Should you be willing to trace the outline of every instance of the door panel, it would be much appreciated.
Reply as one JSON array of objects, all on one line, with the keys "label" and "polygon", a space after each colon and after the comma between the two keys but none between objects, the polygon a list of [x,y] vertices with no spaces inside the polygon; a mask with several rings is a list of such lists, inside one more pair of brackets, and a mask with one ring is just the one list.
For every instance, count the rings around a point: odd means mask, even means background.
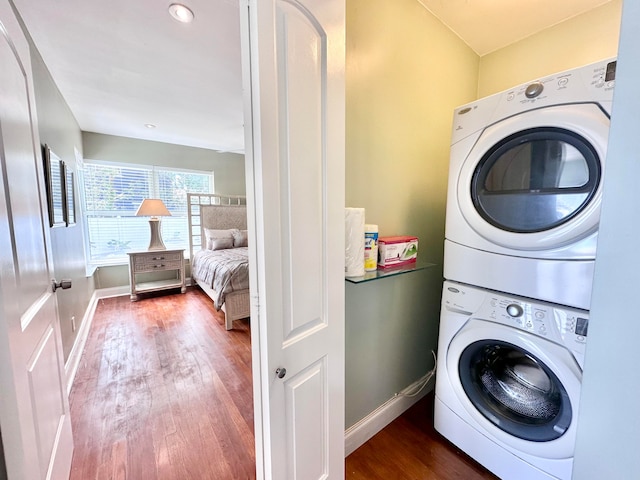
[{"label": "door panel", "polygon": [[280,101],[279,124],[283,127],[280,131],[280,184],[282,188],[281,210],[283,246],[283,261],[285,342],[291,342],[298,336],[326,321],[323,300],[326,296],[323,263],[323,241],[325,234],[323,191],[325,165],[322,144],[323,127],[322,123],[323,109],[322,101],[324,84],[322,77],[326,60],[322,33],[309,14],[283,1],[276,4],[277,28],[278,93]]},{"label": "door panel", "polygon": [[44,177],[33,100],[29,46],[7,0],[0,0],[0,135],[0,241],[0,252],[0,383],[2,390],[0,417],[8,479],[68,479],[73,447],[63,371],[63,359],[56,300],[51,288],[52,273],[49,252],[50,243],[44,196]]},{"label": "door panel", "polygon": [[[38,182],[36,167],[34,163],[33,148],[25,150],[24,146],[32,145],[31,129],[26,129],[20,119],[30,118],[27,77],[21,62],[17,57],[10,40],[5,34],[0,39],[0,64],[4,66],[0,80],[0,90],[3,94],[0,98],[0,112],[2,112],[2,138],[4,155],[12,160],[4,165],[7,177],[12,181],[7,182],[9,211],[16,220],[10,224],[14,239],[15,259],[14,268],[24,287],[21,296],[16,299],[20,304],[19,310],[21,314],[42,294],[43,281],[37,271],[47,262],[43,244],[38,242],[42,236],[42,229],[38,230],[40,212],[38,202],[22,202],[25,192],[31,191]],[[5,95],[4,92],[12,92],[12,95]]]},{"label": "door panel", "polygon": [[[255,374],[263,390],[255,389],[258,478],[314,480],[324,478],[342,478],[344,474],[344,39],[345,0],[262,0],[248,2],[248,19],[243,48],[245,91],[250,91],[250,100],[245,108],[249,219],[253,229],[251,266],[252,326]],[[286,375],[276,375],[276,369],[286,367]]]},{"label": "door panel", "polygon": [[41,466],[48,466],[50,457],[53,450],[58,430],[61,426],[60,419],[64,417],[64,404],[57,386],[61,383],[59,367],[60,360],[55,338],[55,331],[50,325],[46,330],[44,335],[32,358],[27,365],[27,370],[30,398],[36,429],[36,439]]},{"label": "door panel", "polygon": [[[292,478],[303,479],[316,479],[325,477],[328,472],[328,461],[325,440],[329,437],[327,404],[323,389],[326,382],[326,357],[308,367],[287,381],[284,386],[286,391],[287,432],[294,437],[287,439],[294,449],[289,456],[288,470],[295,473]],[[296,406],[304,405],[304,411]]]}]

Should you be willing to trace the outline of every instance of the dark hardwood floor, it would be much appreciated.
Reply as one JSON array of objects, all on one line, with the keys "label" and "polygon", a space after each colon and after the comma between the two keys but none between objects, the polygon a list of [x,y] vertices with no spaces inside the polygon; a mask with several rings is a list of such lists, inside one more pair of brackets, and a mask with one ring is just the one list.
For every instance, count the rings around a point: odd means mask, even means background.
[{"label": "dark hardwood floor", "polygon": [[211,300],[199,290],[190,290],[185,294],[146,297],[132,304],[127,296],[100,300],[70,397],[71,414],[75,445],[71,480],[110,479],[154,480],[223,479],[255,479],[250,335],[247,321],[235,321],[233,331],[225,331],[222,318],[213,308]]},{"label": "dark hardwood floor", "polygon": [[346,480],[353,480],[475,480],[498,480],[496,477],[441,436],[433,427],[433,393],[429,393],[412,407],[346,458]]},{"label": "dark hardwood floor", "polygon": [[[233,331],[225,331],[223,318],[213,307],[211,300],[198,289],[189,289],[186,294],[147,296],[132,304],[127,296],[100,300],[71,393],[70,400],[75,447],[70,480],[178,480],[242,480],[255,478],[250,333],[248,321],[235,321]],[[346,458],[346,478],[351,480],[402,479],[474,480],[495,478],[436,433],[432,426],[432,397],[428,396]]]}]

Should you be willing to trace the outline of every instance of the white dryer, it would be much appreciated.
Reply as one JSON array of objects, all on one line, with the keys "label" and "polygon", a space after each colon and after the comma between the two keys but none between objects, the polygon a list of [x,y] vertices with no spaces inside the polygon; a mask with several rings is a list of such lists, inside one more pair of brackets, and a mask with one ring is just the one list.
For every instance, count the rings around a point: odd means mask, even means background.
[{"label": "white dryer", "polygon": [[446,218],[444,276],[448,279],[584,309],[589,309],[601,198],[615,75],[615,60],[611,59],[546,77],[458,108],[454,113]]},{"label": "white dryer", "polygon": [[444,285],[438,350],[434,421],[437,430],[461,449],[504,480],[571,479],[588,322],[588,312],[499,293],[447,281]]}]

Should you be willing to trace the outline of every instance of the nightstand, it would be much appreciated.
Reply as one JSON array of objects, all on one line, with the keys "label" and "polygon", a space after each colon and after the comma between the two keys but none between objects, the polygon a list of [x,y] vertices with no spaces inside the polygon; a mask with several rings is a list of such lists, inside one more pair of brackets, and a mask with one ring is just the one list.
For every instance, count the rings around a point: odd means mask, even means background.
[{"label": "nightstand", "polygon": [[[162,250],[131,252],[128,253],[129,257],[130,295],[131,301],[138,301],[138,294],[143,293],[168,289],[180,288],[182,293],[186,293],[185,273],[184,249],[174,249],[170,250]],[[168,272],[168,273],[157,275],[161,279],[154,279],[154,275],[149,275],[154,272]]]}]

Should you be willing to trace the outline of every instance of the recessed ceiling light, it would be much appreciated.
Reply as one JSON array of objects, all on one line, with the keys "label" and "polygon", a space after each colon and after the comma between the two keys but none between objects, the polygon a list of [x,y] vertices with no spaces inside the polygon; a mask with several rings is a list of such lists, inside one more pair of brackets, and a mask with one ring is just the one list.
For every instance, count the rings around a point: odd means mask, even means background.
[{"label": "recessed ceiling light", "polygon": [[156,128],[156,125],[148,123],[144,125],[145,127],[149,129],[153,129]]},{"label": "recessed ceiling light", "polygon": [[190,23],[194,17],[194,13],[187,7],[181,4],[176,3],[169,5],[169,12],[174,19],[181,22],[186,23]]}]

